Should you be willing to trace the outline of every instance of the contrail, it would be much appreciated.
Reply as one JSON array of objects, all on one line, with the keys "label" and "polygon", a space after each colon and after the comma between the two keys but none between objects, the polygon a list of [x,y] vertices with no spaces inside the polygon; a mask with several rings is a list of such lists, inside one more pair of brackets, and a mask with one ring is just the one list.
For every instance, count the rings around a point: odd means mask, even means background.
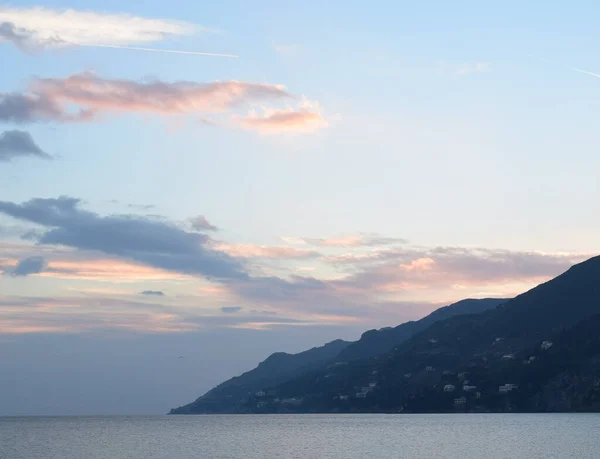
[{"label": "contrail", "polygon": [[588,71],[574,67],[571,67],[571,69],[577,72],[593,76],[599,78],[600,78],[600,74]]},{"label": "contrail", "polygon": [[200,52],[189,51],[171,50],[160,49],[139,47],[133,47],[116,45],[94,44],[77,44],[78,46],[91,47],[113,48],[120,49],[154,52],[170,53],[179,54],[196,55],[216,57],[239,58],[239,55],[214,53]]}]

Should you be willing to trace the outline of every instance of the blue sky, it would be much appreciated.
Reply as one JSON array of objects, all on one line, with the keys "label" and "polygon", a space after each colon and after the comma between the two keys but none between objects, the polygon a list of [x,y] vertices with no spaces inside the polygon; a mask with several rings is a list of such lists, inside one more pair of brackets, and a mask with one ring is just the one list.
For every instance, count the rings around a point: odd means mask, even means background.
[{"label": "blue sky", "polygon": [[[115,2],[16,3],[0,4],[0,59],[9,67],[0,74],[0,286],[0,339],[10,346],[9,360],[16,383],[35,376],[20,358],[34,366],[47,361],[46,382],[26,406],[11,401],[11,390],[0,391],[6,414],[63,412],[163,412],[196,396],[220,379],[244,371],[275,350],[297,351],[340,337],[354,340],[362,331],[423,316],[437,307],[465,297],[513,296],[598,253],[598,112],[600,105],[597,4],[580,1],[570,5],[512,2],[486,6],[480,2],[302,2],[177,2],[177,6],[153,1],[132,5]],[[197,361],[183,379],[164,380],[167,396],[147,396],[129,404],[69,400],[73,380],[83,385],[96,376],[83,364],[70,369],[79,376],[61,379],[59,368],[69,366],[68,343],[80,342],[109,374],[123,367],[106,359],[122,340],[132,340],[141,351],[168,342],[175,358],[197,344]],[[115,379],[103,396],[119,400],[137,387],[144,394],[157,391],[134,377],[135,369],[146,368],[147,381],[161,372],[142,351],[136,356],[125,352],[133,372]],[[98,47],[94,44],[239,55],[234,58]],[[189,220],[200,215],[217,228],[197,227]],[[241,358],[233,359],[227,346],[251,349]],[[45,390],[54,393],[54,405],[43,405]],[[49,343],[56,343],[56,354],[43,355]],[[6,101],[18,99],[22,116]],[[72,119],[80,108],[91,116]],[[27,385],[21,384],[20,400],[27,397]],[[143,295],[149,289],[163,295]]]}]

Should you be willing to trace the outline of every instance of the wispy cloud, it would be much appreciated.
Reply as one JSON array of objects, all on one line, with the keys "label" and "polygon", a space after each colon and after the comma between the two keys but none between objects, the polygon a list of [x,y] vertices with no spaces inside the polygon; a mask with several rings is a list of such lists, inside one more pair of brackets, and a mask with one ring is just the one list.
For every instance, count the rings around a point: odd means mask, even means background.
[{"label": "wispy cloud", "polygon": [[167,50],[135,46],[141,44],[161,41],[166,39],[210,31],[211,30],[183,21],[143,17],[124,14],[109,14],[71,9],[55,9],[39,7],[27,8],[17,8],[2,6],[0,10],[0,41],[11,42],[23,51],[29,52],[74,46],[110,47],[146,51],[215,56],[238,57],[232,55],[191,51]]},{"label": "wispy cloud", "polygon": [[566,68],[579,73],[591,76],[598,78],[600,78],[600,73],[597,73],[586,70],[579,68],[562,64],[563,63],[558,63],[548,59],[544,58],[539,58],[540,61],[549,64],[561,66],[561,67]]},{"label": "wispy cloud", "polygon": [[307,244],[320,247],[344,248],[353,247],[371,247],[400,244],[406,244],[408,240],[401,238],[381,236],[377,234],[359,233],[357,234],[352,234],[340,235],[327,238],[310,238],[288,237],[281,237],[282,240],[290,244]]},{"label": "wispy cloud", "polygon": [[580,73],[585,74],[598,78],[600,78],[600,74],[588,71],[574,67],[572,67],[572,71],[573,70]]},{"label": "wispy cloud", "polygon": [[235,58],[239,58],[239,55],[232,54],[216,53],[193,51],[189,51],[166,49],[164,49],[141,47],[123,46],[115,45],[87,44],[79,45],[86,47],[105,48],[120,49],[136,51],[141,51],[163,53],[171,54],[192,55],[201,56],[218,57]]},{"label": "wispy cloud", "polygon": [[297,259],[314,258],[320,256],[317,251],[284,246],[275,246],[251,244],[230,244],[220,243],[215,245],[215,249],[227,253],[232,256],[246,258],[286,259]]}]

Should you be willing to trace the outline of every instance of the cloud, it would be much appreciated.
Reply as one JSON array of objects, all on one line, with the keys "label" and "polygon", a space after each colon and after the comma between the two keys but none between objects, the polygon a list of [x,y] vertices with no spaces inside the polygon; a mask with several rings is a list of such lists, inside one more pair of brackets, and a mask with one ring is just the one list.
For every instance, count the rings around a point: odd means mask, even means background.
[{"label": "cloud", "polygon": [[291,96],[283,86],[263,83],[251,83],[231,80],[222,82],[200,83],[185,81],[170,83],[159,81],[140,81],[112,79],[104,79],[90,72],[84,72],[64,78],[47,78],[35,80],[32,86],[34,92],[45,95],[51,99],[64,104],[75,104],[86,107],[95,112],[110,111],[136,111],[172,114],[196,112],[219,112],[247,102],[287,98]]},{"label": "cloud", "polygon": [[104,113],[133,112],[154,113],[164,115],[179,115],[205,113],[219,113],[252,103],[275,101],[294,97],[281,85],[235,81],[204,83],[185,81],[170,83],[158,80],[148,81],[139,81],[120,79],[105,79],[88,71],[63,78],[40,78],[33,80],[26,93],[0,93],[0,122],[26,123],[55,121],[64,122],[89,121]]},{"label": "cloud", "polygon": [[250,310],[236,306],[225,306],[221,309],[209,308],[191,308],[176,304],[169,304],[152,301],[147,302],[101,295],[69,297],[20,297],[4,296],[0,297],[0,333],[16,334],[33,333],[69,333],[115,331],[133,331],[145,333],[182,333],[195,331],[205,328],[252,328],[263,329],[278,326],[304,326],[343,325],[357,320],[351,317],[297,312],[283,316],[272,310]]},{"label": "cloud", "polygon": [[164,296],[164,293],[161,291],[146,290],[139,293],[143,295],[154,296]]},{"label": "cloud", "polygon": [[[35,199],[19,204],[0,201],[0,213],[45,228],[34,236],[39,246],[7,249],[0,253],[0,264],[7,273],[17,266],[18,260],[31,256],[25,250],[45,250],[44,257],[50,260],[41,276],[123,280],[132,281],[155,278],[167,281],[183,278],[196,283],[201,278],[209,278],[211,284],[192,286],[195,295],[188,297],[190,309],[200,299],[209,299],[214,308],[239,305],[245,310],[270,310],[263,322],[273,324],[287,318],[309,323],[355,320],[382,325],[413,318],[418,304],[425,308],[492,291],[508,297],[559,274],[575,263],[587,258],[592,254],[523,252],[481,248],[398,246],[398,239],[369,234],[336,238],[314,238],[310,243],[329,248],[356,248],[354,252],[337,255],[320,255],[309,248],[232,244],[212,240],[207,234],[187,231],[168,221],[128,215],[101,215],[82,209],[78,199],[63,197],[54,199]],[[302,259],[314,256],[321,276],[293,275],[294,269],[285,270],[285,275],[250,275],[249,267],[254,272],[267,272],[255,259]],[[246,318],[224,325],[231,326],[260,321]],[[184,301],[178,294],[164,299],[174,302]],[[203,317],[199,321],[217,326],[215,320]],[[187,329],[190,319],[185,319],[181,329]],[[103,258],[95,261],[101,252]]]},{"label": "cloud", "polygon": [[20,260],[17,264],[15,268],[10,271],[9,275],[16,277],[24,277],[33,274],[37,274],[43,272],[46,268],[46,262],[44,258],[39,256],[37,257],[31,257]]},{"label": "cloud", "polygon": [[160,41],[173,37],[191,35],[205,29],[183,21],[147,18],[122,14],[108,14],[70,9],[53,9],[40,7],[26,8],[14,8],[4,6],[0,8],[0,38],[13,43],[20,49],[27,51],[37,48],[57,48],[76,45],[129,45]]},{"label": "cloud", "polygon": [[185,275],[174,272],[117,259],[104,259],[93,258],[94,254],[88,254],[91,259],[66,258],[61,260],[57,260],[53,259],[48,262],[48,269],[40,275],[43,277],[63,279],[90,280],[95,281],[109,281],[112,283],[128,283],[144,281],[179,281],[187,279]]},{"label": "cloud", "polygon": [[572,70],[580,73],[592,76],[598,78],[600,78],[600,73],[596,73],[581,69],[573,67],[572,66]]},{"label": "cloud", "polygon": [[239,56],[234,54],[214,53],[193,51],[189,51],[166,49],[162,49],[142,47],[137,47],[114,45],[107,45],[91,44],[89,45],[81,45],[81,46],[105,48],[120,49],[137,51],[141,51],[163,53],[171,54],[194,55],[203,56],[220,57],[235,58],[239,58]]},{"label": "cloud", "polygon": [[0,43],[4,41],[12,42],[19,50],[29,53],[39,46],[33,38],[33,34],[29,31],[21,28],[16,27],[13,23],[7,22],[0,22]]},{"label": "cloud", "polygon": [[[92,72],[83,72],[60,78],[39,78],[32,80],[25,92],[0,93],[0,122],[23,123],[48,122],[89,122],[109,113],[147,113],[168,116],[195,115],[199,123],[249,129],[264,133],[302,133],[313,132],[328,125],[318,104],[314,102],[303,101],[295,108],[276,108],[283,101],[297,99],[283,85],[264,83],[254,83],[234,80],[203,83],[188,81],[166,82],[158,80],[135,80],[103,78]],[[248,115],[241,115],[241,110],[258,106],[262,107],[262,115],[252,108]],[[206,114],[216,119],[207,119]]]},{"label": "cloud", "polygon": [[131,260],[157,268],[187,274],[194,274],[216,279],[246,279],[248,275],[239,260],[209,247],[210,239],[204,234],[192,233],[165,222],[134,216],[115,215],[102,217],[95,213],[79,209],[79,199],[67,197],[60,197],[55,199],[36,198],[22,204],[0,201],[0,212],[17,219],[30,222],[47,228],[47,231],[38,236],[37,243],[42,244],[70,247],[83,250],[94,250]]},{"label": "cloud", "polygon": [[468,287],[486,287],[490,285],[500,286],[513,283],[537,283],[560,274],[574,264],[589,258],[591,254],[566,253],[549,254],[537,252],[517,252],[502,250],[452,247],[435,247],[431,248],[415,248],[390,250],[354,258],[347,256],[336,259],[330,256],[329,261],[333,263],[351,264],[358,268],[355,273],[339,281],[338,284],[355,289],[375,292],[412,291],[426,288],[432,291],[436,289],[451,289],[457,286]]},{"label": "cloud", "polygon": [[25,93],[14,93],[0,93],[0,122],[20,123],[47,122],[51,121],[58,122],[69,122],[88,121],[92,119],[94,113],[87,110],[80,110],[73,112],[62,106],[56,101],[43,94]]},{"label": "cloud", "polygon": [[361,234],[349,235],[343,235],[327,238],[310,238],[282,237],[281,239],[286,242],[292,244],[307,244],[320,247],[338,247],[342,248],[347,247],[372,247],[407,243],[407,240],[401,238],[391,237],[387,237],[375,234],[371,234],[359,233]]},{"label": "cloud", "polygon": [[60,298],[30,297],[2,297],[0,301],[0,333],[17,334],[42,332],[47,333],[61,333],[108,330],[124,330],[151,333],[176,333],[197,330],[199,325],[185,319],[181,313],[159,304],[102,297],[64,297]]},{"label": "cloud", "polygon": [[313,250],[299,249],[291,247],[279,246],[258,245],[254,244],[226,244],[222,243],[215,246],[216,249],[235,257],[250,258],[283,259],[301,259],[318,257],[319,253]]},{"label": "cloud", "polygon": [[328,127],[327,121],[323,118],[320,107],[316,103],[303,102],[299,108],[275,109],[264,109],[262,115],[254,109],[247,117],[241,118],[241,123],[243,127],[265,134],[271,134],[291,132],[304,133],[309,132],[313,132],[319,129]]},{"label": "cloud", "polygon": [[130,208],[140,210],[146,210],[144,211],[150,210],[156,207],[155,205],[149,204],[143,205],[145,204],[128,204],[128,208]]},{"label": "cloud", "polygon": [[13,159],[20,157],[31,156],[44,159],[51,159],[52,157],[40,148],[35,142],[29,132],[17,130],[12,130],[10,131],[4,131],[0,137],[0,161],[10,161]]},{"label": "cloud", "polygon": [[295,132],[310,132],[327,126],[327,124],[319,113],[302,110],[300,111],[276,110],[262,116],[253,114],[243,120],[243,125],[248,128],[264,133]]},{"label": "cloud", "polygon": [[478,73],[485,72],[489,71],[491,67],[489,63],[483,62],[465,64],[457,69],[454,74],[461,76],[466,75],[472,73]]},{"label": "cloud", "polygon": [[190,219],[191,226],[194,230],[201,231],[217,231],[218,229],[216,226],[209,222],[205,216],[200,215]]}]

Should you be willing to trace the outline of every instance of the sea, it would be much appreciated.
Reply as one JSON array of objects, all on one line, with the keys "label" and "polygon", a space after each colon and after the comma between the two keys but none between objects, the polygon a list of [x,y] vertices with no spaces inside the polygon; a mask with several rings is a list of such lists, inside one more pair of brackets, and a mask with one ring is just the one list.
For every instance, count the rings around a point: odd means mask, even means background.
[{"label": "sea", "polygon": [[376,415],[361,414],[357,415],[255,415],[68,417],[0,417],[0,459],[250,459],[347,459],[434,458],[473,459],[600,458],[600,414],[522,414]]}]

